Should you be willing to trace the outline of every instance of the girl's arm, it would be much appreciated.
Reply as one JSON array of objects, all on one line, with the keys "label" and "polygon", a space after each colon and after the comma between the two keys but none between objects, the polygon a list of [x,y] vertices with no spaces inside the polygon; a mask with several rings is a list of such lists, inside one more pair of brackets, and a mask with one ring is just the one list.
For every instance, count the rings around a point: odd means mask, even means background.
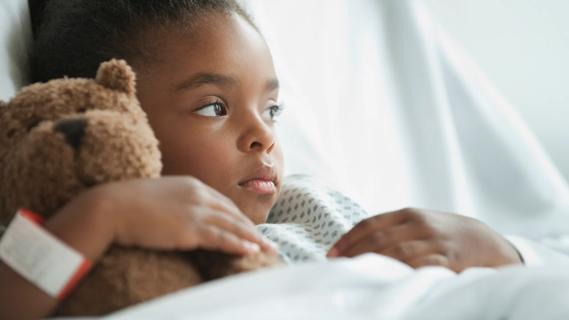
[{"label": "girl's arm", "polygon": [[[45,228],[53,234],[80,252],[91,261],[95,262],[107,248],[113,239],[112,215],[106,214],[105,202],[98,198],[101,192],[89,192],[80,196],[66,206],[51,219],[47,221]],[[35,319],[49,315],[57,306],[57,299],[50,296],[15,272],[0,260],[0,319]],[[99,235],[96,237],[85,237],[89,233]]]},{"label": "girl's arm", "polygon": [[[97,187],[77,197],[46,222],[46,229],[67,243],[95,263],[113,242],[124,246],[133,246],[164,250],[191,250],[197,248],[213,249],[235,254],[249,254],[262,249],[273,254],[276,250],[257,231],[254,225],[230,200],[196,179],[189,177],[171,177],[167,178],[134,180],[112,183]],[[0,262],[0,319],[28,319],[48,316],[57,306],[57,300],[49,296]]]},{"label": "girl's arm", "polygon": [[471,218],[455,214],[408,208],[401,210],[378,215],[364,220],[359,223],[339,240],[328,253],[328,257],[351,257],[368,252],[374,252],[392,257],[416,268],[429,265],[436,265],[443,266],[458,272],[470,267],[496,267],[523,263],[522,259],[515,247],[503,237],[482,222]]}]

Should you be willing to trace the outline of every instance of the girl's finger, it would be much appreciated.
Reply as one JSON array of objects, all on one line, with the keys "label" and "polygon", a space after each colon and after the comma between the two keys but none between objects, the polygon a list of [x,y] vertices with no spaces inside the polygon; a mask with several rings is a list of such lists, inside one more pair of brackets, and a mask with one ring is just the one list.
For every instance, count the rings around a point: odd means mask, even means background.
[{"label": "girl's finger", "polygon": [[[374,252],[378,253],[403,241],[416,239],[418,236],[414,226],[407,224],[403,224],[399,225],[391,226],[388,225],[384,227],[380,226],[376,227],[379,229],[370,229],[366,230],[360,229],[356,231],[351,236],[352,231],[345,235],[347,241],[342,243],[338,243],[334,246],[336,251],[335,256],[353,257],[368,252]],[[329,257],[334,256],[329,254]]]},{"label": "girl's finger", "polygon": [[204,200],[208,207],[220,210],[232,215],[239,219],[245,224],[249,224],[250,226],[254,226],[253,222],[245,216],[235,204],[227,197],[215,189],[204,183],[200,179],[191,178],[190,181],[191,181],[192,189],[194,194],[198,194],[203,202]]},{"label": "girl's finger", "polygon": [[393,258],[408,264],[421,258],[427,256],[436,254],[440,254],[440,250],[439,246],[435,243],[431,241],[423,240],[413,240],[400,243],[394,246],[388,248],[379,253]]},{"label": "girl's finger", "polygon": [[339,255],[351,257],[368,252],[374,252],[382,254],[386,250],[391,247],[395,247],[404,242],[420,239],[420,234],[417,233],[417,228],[410,224],[404,224],[391,227],[389,227],[382,231],[377,231],[373,233],[367,238],[365,238],[353,246],[345,249]]},{"label": "girl's finger", "polygon": [[431,254],[414,260],[408,263],[408,264],[414,268],[418,268],[426,266],[440,266],[449,268],[448,267],[450,266],[448,258],[446,256],[439,254]]},{"label": "girl's finger", "polygon": [[400,211],[396,211],[378,215],[361,221],[342,237],[340,239],[331,249],[328,253],[327,257],[333,257],[337,256],[343,252],[348,248],[353,246],[364,238],[377,231],[380,231],[386,228],[405,222],[405,216]]},{"label": "girl's finger", "polygon": [[275,254],[277,253],[277,248],[275,244],[257,233],[255,225],[245,214],[243,214],[237,206],[231,200],[212,188],[211,188],[213,197],[212,202],[213,207],[218,209],[222,211],[223,213],[228,214],[242,223],[242,225],[248,226],[253,229],[255,229],[255,232],[258,236],[257,240],[256,240],[264,251]]},{"label": "girl's finger", "polygon": [[209,225],[199,229],[200,236],[198,242],[198,247],[211,250],[221,251],[232,254],[243,255],[253,254],[260,251],[260,247],[258,244],[241,239],[234,234],[217,227]]},{"label": "girl's finger", "polygon": [[[275,244],[257,233],[255,225],[246,215],[242,213],[238,207],[227,197],[220,193],[220,192],[198,180],[196,180],[203,189],[204,195],[209,206],[208,209],[221,212],[224,216],[232,218],[239,221],[244,226],[251,228],[254,232],[249,233],[249,240],[258,243],[265,252],[276,254],[277,249]],[[252,238],[251,236],[257,236]]]},{"label": "girl's finger", "polygon": [[242,240],[258,244],[264,251],[271,253],[276,254],[276,249],[272,243],[267,240],[259,233],[255,227],[252,227],[242,222],[234,217],[223,212],[213,212],[207,216],[206,221],[208,224],[212,224],[222,229],[235,235]]},{"label": "girl's finger", "polygon": [[230,214],[240,221],[244,224],[249,226],[254,227],[254,223],[243,213],[241,211],[234,202],[211,187],[211,193],[212,197],[211,202],[212,208],[218,209]]}]

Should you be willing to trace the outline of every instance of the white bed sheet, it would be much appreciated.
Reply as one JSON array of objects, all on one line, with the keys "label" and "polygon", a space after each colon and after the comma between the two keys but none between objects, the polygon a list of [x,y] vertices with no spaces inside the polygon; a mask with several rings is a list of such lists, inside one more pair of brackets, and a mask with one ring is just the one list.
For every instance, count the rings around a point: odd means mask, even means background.
[{"label": "white bed sheet", "polygon": [[427,267],[416,271],[393,259],[375,254],[367,254],[354,259],[339,259],[335,261],[306,263],[285,268],[277,268],[228,278],[186,290],[110,315],[108,319],[315,319],[473,319],[569,319],[569,272],[561,267],[529,268],[513,267],[496,270],[483,268],[472,268],[458,275],[442,267]]}]

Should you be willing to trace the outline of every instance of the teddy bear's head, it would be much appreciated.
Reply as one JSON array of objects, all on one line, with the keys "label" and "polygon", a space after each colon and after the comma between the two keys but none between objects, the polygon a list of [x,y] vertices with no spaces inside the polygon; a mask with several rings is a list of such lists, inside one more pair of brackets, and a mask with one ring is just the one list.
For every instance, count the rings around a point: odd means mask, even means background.
[{"label": "teddy bear's head", "polygon": [[0,103],[0,219],[0,223],[7,223],[19,207],[26,207],[47,217],[77,194],[89,187],[97,184],[125,179],[159,177],[161,169],[161,159],[157,141],[139,104],[135,94],[135,75],[125,61],[112,60],[101,64],[95,79],[75,79],[67,78],[31,85],[23,89],[8,103]]}]

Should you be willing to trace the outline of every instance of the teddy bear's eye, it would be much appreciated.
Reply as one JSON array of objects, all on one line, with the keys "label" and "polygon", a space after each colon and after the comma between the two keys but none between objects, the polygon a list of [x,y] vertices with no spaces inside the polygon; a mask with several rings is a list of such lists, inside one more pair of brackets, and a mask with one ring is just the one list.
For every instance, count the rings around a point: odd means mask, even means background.
[{"label": "teddy bear's eye", "polygon": [[86,112],[87,108],[86,107],[82,107],[77,110],[79,112],[77,113],[82,113]]},{"label": "teddy bear's eye", "polygon": [[17,130],[16,129],[13,129],[9,130],[6,134],[7,138],[11,138],[16,134]]},{"label": "teddy bear's eye", "polygon": [[33,119],[28,123],[27,128],[27,130],[28,132],[35,128],[40,122],[40,119]]}]

